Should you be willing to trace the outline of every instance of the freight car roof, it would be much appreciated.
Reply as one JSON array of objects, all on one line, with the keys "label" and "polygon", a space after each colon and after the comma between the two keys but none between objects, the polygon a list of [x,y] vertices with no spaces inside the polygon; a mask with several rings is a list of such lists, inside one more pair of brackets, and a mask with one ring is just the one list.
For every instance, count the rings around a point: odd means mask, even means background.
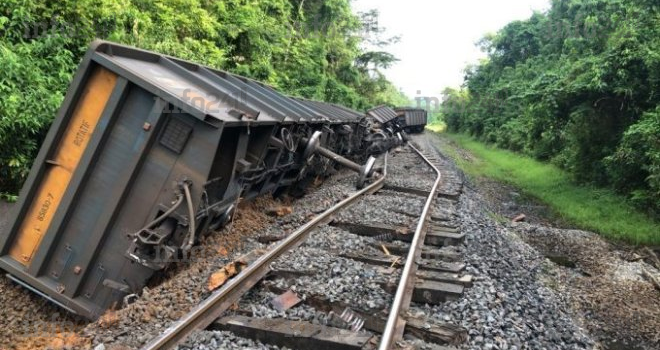
[{"label": "freight car roof", "polygon": [[395,107],[394,110],[398,112],[399,111],[427,111],[423,108],[411,107]]},{"label": "freight car roof", "polygon": [[213,124],[217,121],[233,124],[253,121],[268,122],[323,122],[338,123],[357,120],[363,117],[360,113],[346,108],[319,102],[293,98],[284,95],[269,86],[251,79],[164,55],[104,41],[96,41],[90,50],[91,59],[113,71],[197,118]]},{"label": "freight car roof", "polygon": [[367,114],[375,119],[382,124],[384,124],[396,118],[397,114],[392,108],[385,106],[379,106],[374,108],[367,111]]},{"label": "freight car roof", "polygon": [[326,116],[331,116],[337,120],[348,121],[353,121],[358,120],[364,117],[364,115],[362,115],[356,111],[351,110],[345,107],[341,107],[337,105],[300,98],[293,98],[293,99],[314,111],[317,115]]}]

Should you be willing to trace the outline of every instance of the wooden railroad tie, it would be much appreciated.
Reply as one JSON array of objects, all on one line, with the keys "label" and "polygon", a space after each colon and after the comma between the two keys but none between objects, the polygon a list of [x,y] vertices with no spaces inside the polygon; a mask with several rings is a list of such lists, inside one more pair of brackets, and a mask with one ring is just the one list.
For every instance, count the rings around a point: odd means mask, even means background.
[{"label": "wooden railroad tie", "polygon": [[353,332],[348,330],[315,324],[304,321],[294,321],[283,319],[252,318],[244,316],[227,316],[215,322],[213,328],[232,332],[238,336],[293,349],[337,350],[358,350],[367,349],[374,334],[368,332]]},{"label": "wooden railroad tie", "polygon": [[[412,242],[413,235],[410,229],[406,227],[383,224],[366,224],[347,222],[335,220],[330,225],[350,232],[358,235],[370,237],[385,238],[384,240],[397,240],[405,242]],[[425,245],[435,246],[439,247],[449,245],[458,245],[463,243],[465,239],[465,233],[459,233],[457,229],[437,224],[432,223],[425,239]]]},{"label": "wooden railroad tie", "polygon": [[[468,333],[466,328],[452,323],[442,322],[432,322],[422,319],[410,317],[406,317],[406,321],[405,332],[413,335],[425,341],[437,344],[458,345],[465,343],[468,338]],[[364,320],[364,329],[377,333],[382,333],[387,319],[387,311],[378,309],[361,310],[354,305],[349,305],[340,301],[332,301],[321,296],[313,295],[308,295],[304,303],[320,311],[327,312],[332,311],[336,313],[340,312],[346,308],[351,308],[355,314]],[[284,288],[276,286],[273,282],[266,282],[265,287],[270,291],[277,294],[287,291],[288,287]]]}]

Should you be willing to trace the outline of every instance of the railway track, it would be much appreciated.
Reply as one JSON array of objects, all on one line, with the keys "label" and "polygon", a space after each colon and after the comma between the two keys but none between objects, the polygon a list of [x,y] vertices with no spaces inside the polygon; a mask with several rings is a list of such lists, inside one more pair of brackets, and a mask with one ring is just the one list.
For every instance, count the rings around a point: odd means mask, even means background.
[{"label": "railway track", "polygon": [[386,174],[387,162],[387,155],[385,155],[384,171],[381,177],[368,186],[341,201],[308,222],[260,257],[234,278],[217,291],[165,332],[141,349],[148,350],[171,349],[196,330],[207,327],[234,303],[241,296],[264,277],[269,271],[270,264],[283,254],[299,245],[311,231],[328,220],[339,211],[345,208],[365,195],[373,193],[383,186]]},{"label": "railway track", "polygon": [[[454,232],[452,227],[445,227],[447,232],[434,232],[429,241],[434,245],[445,247],[434,250],[425,245],[428,231],[439,225],[433,218],[442,178],[440,170],[433,163],[434,156],[425,154],[411,145],[408,151],[398,152],[389,162],[407,161],[412,164],[411,157],[417,160],[416,168],[426,167],[421,184],[431,185],[428,189],[400,186],[402,179],[405,184],[406,165],[399,171],[398,178],[388,184],[388,156],[383,157],[382,176],[367,187],[348,196],[303,225],[251,262],[247,267],[178,321],[142,347],[143,350],[172,349],[183,343],[183,348],[192,347],[200,340],[189,340],[204,329],[231,331],[238,335],[265,344],[295,348],[339,348],[390,349],[401,343],[405,332],[430,343],[457,343],[465,340],[465,330],[453,325],[432,325],[408,316],[411,302],[438,303],[459,296],[465,285],[469,285],[470,277],[460,275],[464,265],[433,260],[459,260],[461,255],[451,248],[452,243],[460,243],[460,235]],[[376,280],[376,289],[388,291],[380,303],[346,302],[312,292],[308,293],[302,285],[296,290],[297,279],[311,278],[315,271],[297,269],[295,262],[301,255],[324,259],[325,254],[332,267],[337,262],[347,262],[367,271],[374,271],[375,279],[359,280],[354,283],[372,284]],[[403,202],[413,203],[418,212],[392,215],[408,221],[414,228],[402,229],[405,225],[394,225],[398,220],[384,220],[382,225],[365,224],[351,218],[359,217],[374,197],[406,198]],[[311,307],[312,320],[260,317],[244,309],[254,301],[244,302],[241,297],[256,290],[267,295],[260,303],[269,302],[281,311],[293,308],[304,299],[303,303]],[[333,232],[341,237],[354,236],[359,238],[358,249],[342,249],[326,242],[319,243],[317,237],[332,237]],[[343,215],[338,212],[358,203],[357,208],[351,210],[350,215]],[[384,188],[391,188],[384,194],[374,194]],[[375,249],[365,251],[363,244]],[[294,269],[287,266],[293,260]],[[419,276],[429,279],[424,282]]]},{"label": "railway track", "polygon": [[436,193],[441,181],[442,177],[440,172],[427,157],[422,154],[418,149],[411,145],[410,146],[433,170],[436,174],[436,178],[430,190],[417,224],[411,244],[397,289],[396,293],[379,346],[379,350],[388,350],[398,341],[402,339],[405,325],[405,320],[401,317],[402,313],[408,309],[412,295],[413,288],[415,279],[415,275],[418,269],[418,261],[421,257],[421,253],[424,243],[430,219],[430,210],[435,201]]}]

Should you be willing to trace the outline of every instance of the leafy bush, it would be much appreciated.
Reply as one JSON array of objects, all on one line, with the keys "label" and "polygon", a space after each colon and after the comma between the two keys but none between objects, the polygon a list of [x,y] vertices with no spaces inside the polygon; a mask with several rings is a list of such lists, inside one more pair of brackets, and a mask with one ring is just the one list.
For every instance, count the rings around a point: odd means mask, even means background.
[{"label": "leafy bush", "polygon": [[633,199],[641,205],[652,206],[660,202],[660,106],[652,111],[645,113],[641,120],[629,128],[624,134],[621,142],[614,153],[606,158],[607,171],[612,179],[616,188],[632,193]]},{"label": "leafy bush", "polygon": [[[467,69],[463,101],[467,101],[466,113],[444,113],[450,131],[468,132],[482,140],[544,160],[549,160],[566,169],[578,182],[609,186],[630,195],[634,201],[660,214],[660,197],[657,192],[660,175],[657,159],[660,149],[658,142],[657,114],[660,103],[660,7],[655,1],[645,0],[622,1],[618,0],[555,0],[547,13],[536,13],[529,20],[512,22],[497,33],[484,38],[479,45],[488,53],[488,59]],[[443,109],[447,109],[456,97],[447,93]]]},{"label": "leafy bush", "polygon": [[0,42],[0,65],[3,69],[3,73],[0,77],[0,146],[0,192],[17,193],[19,185],[26,176],[35,154],[64,96],[64,92],[71,77],[74,62],[72,52],[61,49],[62,40],[57,37],[18,45],[14,45]]},{"label": "leafy bush", "polygon": [[290,94],[314,99],[330,101],[361,109],[380,103],[396,104],[402,102],[402,95],[378,71],[397,60],[383,51],[363,52],[362,43],[381,32],[381,28],[370,26],[365,29],[364,18],[351,12],[349,0],[273,0],[253,1],[233,0],[217,1],[195,0],[3,0],[0,4],[0,121],[0,194],[9,198],[16,194],[27,174],[38,149],[61,102],[76,66],[93,39],[99,38],[152,50],[244,75],[266,82]]}]

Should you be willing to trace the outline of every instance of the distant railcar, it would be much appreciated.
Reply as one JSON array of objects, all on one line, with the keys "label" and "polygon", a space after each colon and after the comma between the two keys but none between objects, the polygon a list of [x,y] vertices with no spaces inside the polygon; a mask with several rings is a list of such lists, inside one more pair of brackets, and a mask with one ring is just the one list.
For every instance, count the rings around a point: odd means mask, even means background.
[{"label": "distant railcar", "polygon": [[395,109],[400,124],[406,132],[411,133],[420,133],[424,131],[424,129],[428,122],[428,115],[426,110],[418,108],[403,107],[399,107]]},{"label": "distant railcar", "polygon": [[[303,186],[309,178],[327,174],[337,162],[308,152],[322,146],[360,162],[384,149],[371,147],[369,141],[374,133],[365,114],[340,106],[284,96],[268,86],[250,79],[159,54],[98,40],[89,49],[80,66],[22,190],[6,231],[0,233],[0,266],[13,279],[70,311],[91,319],[97,318],[108,308],[120,304],[126,294],[139,293],[152,277],[191,249],[200,236],[219,228],[230,219],[238,200]],[[362,169],[362,178],[371,174],[373,163],[372,158]]]}]

